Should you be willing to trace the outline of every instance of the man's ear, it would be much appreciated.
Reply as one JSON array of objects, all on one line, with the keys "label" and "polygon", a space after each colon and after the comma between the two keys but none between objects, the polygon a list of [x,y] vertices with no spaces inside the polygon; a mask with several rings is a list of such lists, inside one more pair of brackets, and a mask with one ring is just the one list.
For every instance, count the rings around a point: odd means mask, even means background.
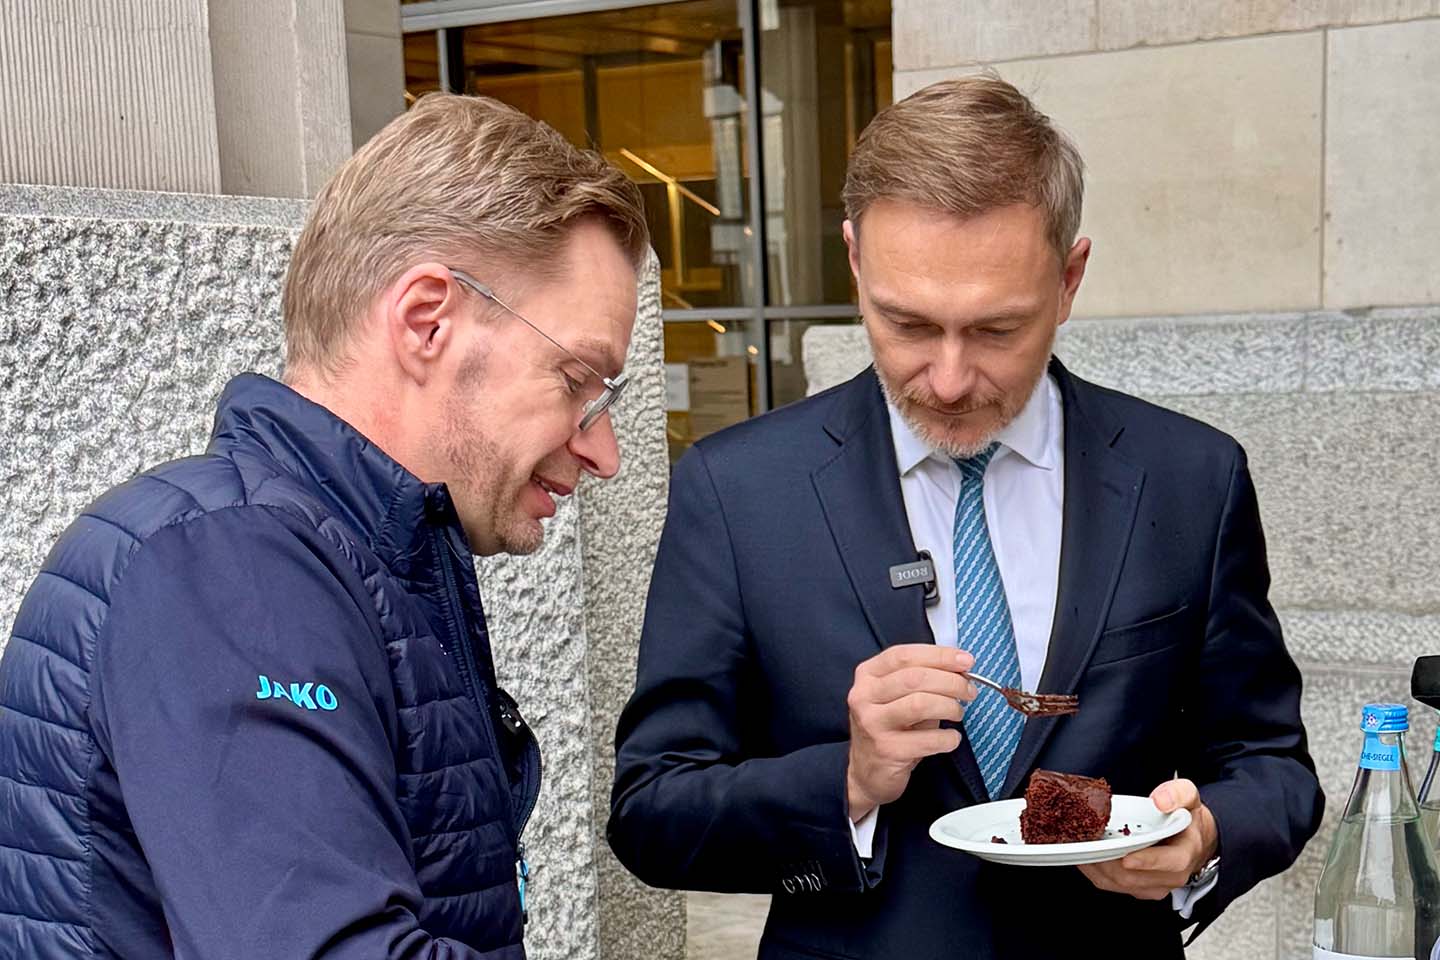
[{"label": "man's ear", "polygon": [[465,317],[465,294],[446,267],[437,263],[422,263],[410,268],[388,288],[381,299],[387,338],[397,364],[411,380],[423,385],[433,375],[441,358],[455,341],[457,326]]},{"label": "man's ear", "polygon": [[842,234],[847,247],[848,259],[852,275],[858,285],[859,277],[860,254],[858,244],[858,227],[853,221],[846,219],[842,225]]},{"label": "man's ear", "polygon": [[1077,239],[1068,254],[1063,265],[1061,299],[1059,316],[1057,326],[1066,322],[1070,315],[1075,297],[1085,274],[1091,249],[1090,238],[1082,237]]}]

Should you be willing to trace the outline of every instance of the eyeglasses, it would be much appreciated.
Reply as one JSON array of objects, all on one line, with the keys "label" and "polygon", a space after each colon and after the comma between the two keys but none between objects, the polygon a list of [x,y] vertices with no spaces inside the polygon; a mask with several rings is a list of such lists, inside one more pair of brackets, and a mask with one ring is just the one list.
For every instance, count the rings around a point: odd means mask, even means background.
[{"label": "eyeglasses", "polygon": [[484,298],[493,302],[531,328],[582,366],[602,383],[604,388],[598,396],[586,403],[579,424],[579,430],[584,431],[603,415],[617,400],[628,383],[628,376],[623,372],[612,378],[603,375],[570,350],[542,330],[535,324],[499,298],[489,287],[462,270],[450,267],[450,272],[459,282]]}]

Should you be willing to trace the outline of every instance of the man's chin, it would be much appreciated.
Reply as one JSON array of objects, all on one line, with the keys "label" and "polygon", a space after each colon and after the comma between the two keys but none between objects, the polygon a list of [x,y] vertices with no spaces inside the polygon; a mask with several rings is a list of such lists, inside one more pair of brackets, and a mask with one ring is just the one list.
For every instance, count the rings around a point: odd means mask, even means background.
[{"label": "man's chin", "polygon": [[912,411],[902,411],[906,421],[917,436],[929,446],[953,458],[967,459],[978,454],[988,447],[1004,427],[994,416],[986,418],[987,422],[981,425],[958,430],[950,425],[937,424],[930,416],[919,415]]},{"label": "man's chin", "polygon": [[501,537],[501,548],[504,553],[519,556],[534,554],[543,546],[544,532],[543,524],[539,520],[527,518]]}]

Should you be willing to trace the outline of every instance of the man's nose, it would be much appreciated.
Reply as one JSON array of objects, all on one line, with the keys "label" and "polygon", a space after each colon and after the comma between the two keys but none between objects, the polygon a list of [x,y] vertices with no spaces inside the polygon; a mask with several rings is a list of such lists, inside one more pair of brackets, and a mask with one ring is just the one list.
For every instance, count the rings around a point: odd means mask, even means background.
[{"label": "man's nose", "polygon": [[584,471],[601,479],[609,479],[617,474],[620,466],[620,454],[610,412],[606,411],[585,430],[576,430],[568,445],[569,450],[579,461]]},{"label": "man's nose", "polygon": [[938,401],[945,404],[955,403],[969,394],[974,386],[975,374],[961,343],[953,340],[948,340],[940,345],[929,367],[930,390]]}]

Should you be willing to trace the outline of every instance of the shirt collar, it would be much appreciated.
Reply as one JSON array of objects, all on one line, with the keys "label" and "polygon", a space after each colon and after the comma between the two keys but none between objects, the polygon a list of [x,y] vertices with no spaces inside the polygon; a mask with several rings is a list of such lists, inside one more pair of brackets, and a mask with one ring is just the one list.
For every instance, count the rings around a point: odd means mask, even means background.
[{"label": "shirt collar", "polygon": [[[1000,457],[1007,450],[1014,452],[1036,467],[1049,470],[1056,466],[1056,444],[1052,442],[1058,405],[1058,391],[1048,371],[1037,384],[1021,413],[997,435],[996,440],[1001,444]],[[947,465],[952,462],[949,456],[932,448],[916,435],[894,405],[887,400],[887,407],[899,474],[904,477],[928,458]]]}]

